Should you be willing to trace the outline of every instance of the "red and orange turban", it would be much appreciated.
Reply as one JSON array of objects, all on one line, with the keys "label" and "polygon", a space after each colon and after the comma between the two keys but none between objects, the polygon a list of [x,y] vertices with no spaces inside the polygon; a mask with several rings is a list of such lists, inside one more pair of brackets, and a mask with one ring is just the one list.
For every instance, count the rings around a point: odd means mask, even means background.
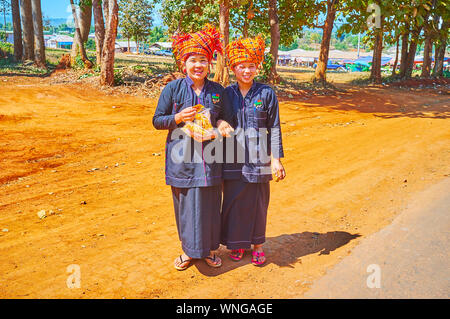
[{"label": "red and orange turban", "polygon": [[212,60],[214,52],[217,51],[222,54],[223,52],[223,48],[221,42],[221,34],[215,27],[210,24],[206,24],[200,31],[193,33],[184,33],[173,36],[173,44],[172,42],[173,53],[179,67],[185,62],[189,55],[196,54],[205,55],[210,62]]},{"label": "red and orange turban", "polygon": [[247,62],[254,63],[258,66],[264,60],[265,40],[260,36],[253,38],[241,38],[237,40],[231,42],[226,48],[227,64],[232,68],[236,65],[240,63]]}]

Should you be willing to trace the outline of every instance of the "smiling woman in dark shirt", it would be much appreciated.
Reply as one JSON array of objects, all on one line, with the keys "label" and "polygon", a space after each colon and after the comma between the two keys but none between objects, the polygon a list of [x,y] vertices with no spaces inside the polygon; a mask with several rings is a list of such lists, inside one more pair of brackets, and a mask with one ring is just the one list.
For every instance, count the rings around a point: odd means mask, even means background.
[{"label": "smiling woman in dark shirt", "polygon": [[[219,126],[219,132],[226,134],[233,129],[227,123],[218,119],[223,111],[223,87],[219,84],[208,80],[207,75],[214,51],[222,52],[219,33],[213,26],[208,25],[198,32],[190,34],[183,34],[176,36],[173,44],[174,54],[179,66],[186,74],[186,78],[178,79],[168,83],[161,93],[153,119],[153,124],[156,129],[165,129],[169,131],[166,141],[165,166],[166,184],[171,185],[177,228],[182,245],[183,254],[175,259],[174,265],[177,270],[183,270],[187,268],[193,258],[203,258],[207,264],[213,267],[221,267],[221,259],[212,252],[220,246],[220,214],[222,185],[222,163],[205,161],[203,151],[210,141],[198,142],[186,136],[179,129],[188,121],[193,121],[196,113],[195,105],[200,104],[209,110],[213,127]],[[190,153],[181,161],[177,160],[177,153],[179,142],[184,146],[198,144],[193,147],[183,148],[183,152]],[[201,161],[194,161],[195,155]]]},{"label": "smiling woman in dark shirt", "polygon": [[[226,143],[225,152],[225,158],[234,158],[232,162],[227,161],[223,166],[224,176],[222,215],[222,228],[221,243],[231,250],[230,259],[237,261],[241,260],[245,249],[250,249],[253,243],[252,264],[261,266],[266,260],[262,247],[265,240],[266,224],[270,193],[269,182],[274,174],[277,180],[283,180],[286,175],[284,168],[280,160],[283,156],[283,151],[280,126],[279,109],[277,98],[273,89],[266,85],[254,81],[258,67],[264,59],[264,40],[259,37],[253,39],[247,38],[234,41],[229,44],[226,49],[227,60],[236,77],[237,82],[224,89],[228,102],[225,106],[231,108],[225,113],[231,113],[234,118],[230,121],[236,132],[243,132],[241,138],[234,134],[234,143]],[[243,153],[239,156],[239,149]]]}]

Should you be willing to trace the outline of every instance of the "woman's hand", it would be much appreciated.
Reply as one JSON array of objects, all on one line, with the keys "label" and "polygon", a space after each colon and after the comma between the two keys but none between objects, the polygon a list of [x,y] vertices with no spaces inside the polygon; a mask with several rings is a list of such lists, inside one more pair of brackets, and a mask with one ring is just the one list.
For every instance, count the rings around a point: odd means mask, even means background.
[{"label": "woman's hand", "polygon": [[182,122],[193,121],[195,117],[196,111],[197,110],[193,107],[188,107],[179,112],[180,113],[175,114],[175,120],[176,124],[178,124]]},{"label": "woman's hand", "polygon": [[284,168],[280,160],[281,159],[277,159],[273,158],[272,161],[272,171],[273,173],[276,177],[275,181],[278,182],[279,180],[283,180],[286,176],[286,173]]},{"label": "woman's hand", "polygon": [[223,120],[218,120],[217,123],[217,127],[222,136],[226,137],[230,137],[231,136],[230,133],[235,131],[234,130],[233,127],[227,122]]}]

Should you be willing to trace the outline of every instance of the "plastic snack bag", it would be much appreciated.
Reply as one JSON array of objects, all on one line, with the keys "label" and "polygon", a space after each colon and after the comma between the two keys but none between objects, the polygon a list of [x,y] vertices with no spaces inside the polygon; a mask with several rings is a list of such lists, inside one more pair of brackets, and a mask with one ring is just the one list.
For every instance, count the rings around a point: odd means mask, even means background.
[{"label": "plastic snack bag", "polygon": [[210,113],[209,109],[200,104],[198,104],[193,107],[196,108],[197,112],[195,116],[194,121],[190,121],[186,122],[182,129],[188,136],[192,137],[195,141],[201,142],[214,139],[216,136],[210,120]]}]

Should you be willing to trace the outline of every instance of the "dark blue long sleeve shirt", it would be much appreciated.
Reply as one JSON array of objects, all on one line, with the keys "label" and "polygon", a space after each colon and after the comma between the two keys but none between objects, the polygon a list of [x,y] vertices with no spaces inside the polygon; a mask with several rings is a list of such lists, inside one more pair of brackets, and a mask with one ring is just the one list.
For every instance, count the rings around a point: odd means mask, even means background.
[{"label": "dark blue long sleeve shirt", "polygon": [[153,119],[153,124],[156,129],[163,130],[169,130],[166,141],[165,158],[165,172],[166,184],[176,187],[184,188],[195,187],[202,187],[218,185],[222,182],[222,165],[221,161],[217,162],[206,161],[203,153],[208,144],[219,141],[207,141],[200,143],[185,135],[180,129],[185,123],[176,124],[175,119],[175,114],[186,108],[200,103],[210,111],[212,125],[216,128],[216,123],[219,118],[223,118],[224,92],[224,88],[219,84],[205,79],[205,84],[199,96],[198,97],[192,88],[193,81],[188,77],[185,78],[174,80],[167,84],[161,93]]},{"label": "dark blue long sleeve shirt", "polygon": [[241,179],[247,182],[258,183],[272,181],[271,164],[270,158],[271,154],[274,158],[280,158],[284,157],[281,132],[279,112],[279,104],[275,93],[270,86],[254,81],[252,86],[244,98],[241,93],[237,83],[228,86],[225,90],[226,101],[224,114],[226,119],[233,127],[237,134],[230,138],[227,138],[224,144],[225,161],[223,167],[223,175],[224,179]]}]

